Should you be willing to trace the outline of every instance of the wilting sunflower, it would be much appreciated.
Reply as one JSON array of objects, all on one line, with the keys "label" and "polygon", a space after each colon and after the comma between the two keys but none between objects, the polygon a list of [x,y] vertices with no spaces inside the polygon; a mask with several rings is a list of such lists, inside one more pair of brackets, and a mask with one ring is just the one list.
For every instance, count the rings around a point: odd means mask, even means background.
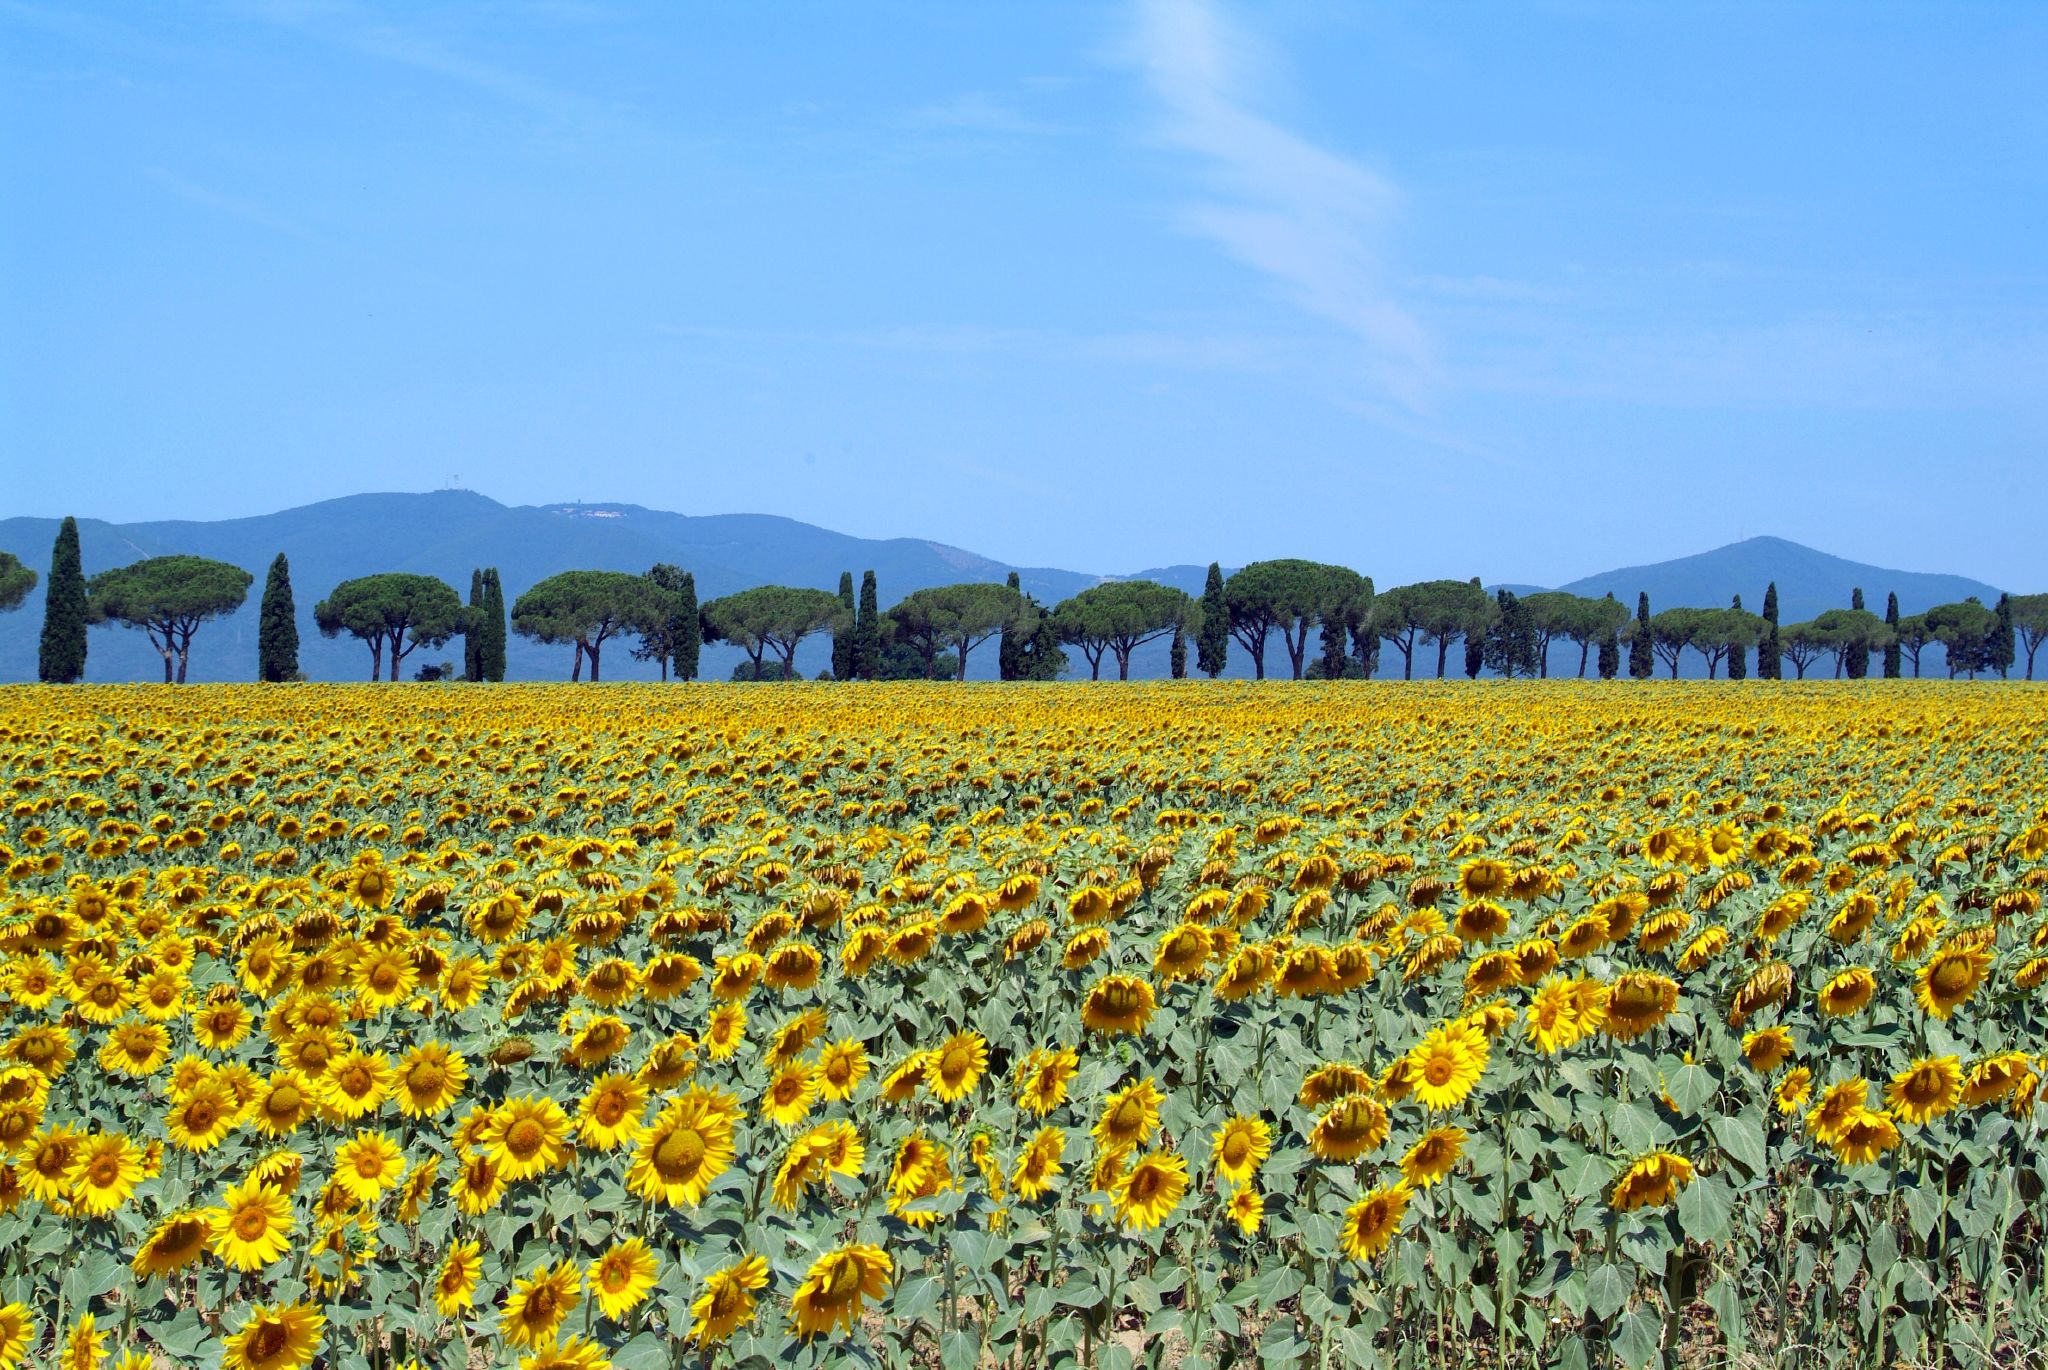
[{"label": "wilting sunflower", "polygon": [[450,1245],[437,1270],[432,1291],[436,1308],[444,1317],[455,1317],[473,1305],[475,1292],[481,1273],[481,1248],[477,1241],[458,1241]]},{"label": "wilting sunflower", "polygon": [[1448,1126],[1432,1129],[1415,1142],[1401,1158],[1400,1165],[1406,1183],[1413,1188],[1426,1188],[1446,1178],[1455,1166],[1462,1152],[1467,1135],[1461,1127]]},{"label": "wilting sunflower", "polygon": [[579,1273],[575,1265],[565,1261],[553,1266],[542,1265],[529,1276],[515,1281],[500,1317],[500,1334],[507,1343],[516,1346],[541,1346],[552,1340],[567,1317],[581,1301]]},{"label": "wilting sunflower", "polygon": [[828,1253],[814,1262],[792,1300],[792,1327],[802,1338],[814,1337],[838,1327],[850,1332],[860,1319],[866,1299],[881,1300],[888,1292],[894,1267],[888,1255],[877,1245],[853,1245]]},{"label": "wilting sunflower", "polygon": [[1234,1190],[1225,1205],[1224,1211],[1238,1226],[1241,1232],[1247,1236],[1256,1234],[1264,1217],[1264,1198],[1252,1187],[1246,1186]]},{"label": "wilting sunflower", "polygon": [[818,1060],[818,1082],[821,1095],[830,1101],[843,1101],[851,1097],[869,1071],[869,1063],[864,1045],[857,1040],[849,1039],[826,1045],[820,1050]]},{"label": "wilting sunflower", "polygon": [[156,1278],[183,1268],[200,1259],[206,1249],[209,1225],[206,1213],[196,1210],[186,1210],[171,1214],[162,1219],[138,1248],[130,1266],[139,1279]]},{"label": "wilting sunflower", "polygon": [[1019,1106],[1037,1117],[1044,1117],[1066,1101],[1068,1085],[1078,1068],[1078,1055],[1071,1047],[1033,1049],[1018,1065],[1015,1073],[1016,1097]]},{"label": "wilting sunflower", "polygon": [[222,1370],[299,1370],[308,1365],[321,1344],[325,1317],[314,1307],[294,1303],[269,1306],[254,1305],[240,1330],[226,1339]]},{"label": "wilting sunflower", "polygon": [[1988,948],[1970,943],[1953,941],[1934,954],[1920,969],[1915,979],[1915,998],[1924,1011],[1937,1018],[1946,1019],[1975,992],[1985,979],[1992,958]]},{"label": "wilting sunflower", "polygon": [[1390,1126],[1387,1111],[1378,1100],[1364,1094],[1356,1094],[1337,1100],[1323,1114],[1311,1130],[1309,1137],[1310,1148],[1320,1159],[1343,1161],[1354,1160],[1374,1150],[1386,1140]]},{"label": "wilting sunflower", "polygon": [[780,1126],[794,1126],[809,1114],[817,1097],[816,1068],[809,1062],[798,1060],[787,1062],[775,1071],[761,1097],[761,1114]]},{"label": "wilting sunflower", "polygon": [[1676,1007],[1679,991],[1677,983],[1668,977],[1650,972],[1632,972],[1621,976],[1608,987],[1604,1031],[1616,1040],[1626,1042],[1642,1036],[1664,1020]]},{"label": "wilting sunflower", "polygon": [[1211,951],[1211,935],[1208,929],[1192,922],[1180,924],[1162,935],[1154,956],[1154,974],[1165,983],[1199,978],[1204,974]]},{"label": "wilting sunflower", "polygon": [[75,1153],[66,1176],[66,1197],[74,1209],[88,1216],[104,1216],[126,1202],[145,1175],[142,1152],[120,1133],[97,1133],[84,1138]]},{"label": "wilting sunflower", "polygon": [[235,1269],[249,1271],[266,1267],[285,1256],[294,1222],[289,1197],[253,1180],[228,1189],[220,1208],[207,1211],[210,1250]]},{"label": "wilting sunflower", "polygon": [[390,1138],[381,1132],[365,1129],[336,1149],[331,1178],[352,1197],[365,1204],[374,1204],[385,1190],[397,1183],[405,1168],[402,1152]]},{"label": "wilting sunflower", "polygon": [[1136,1159],[1118,1179],[1113,1194],[1115,1214],[1118,1220],[1136,1231],[1146,1231],[1159,1226],[1179,1203],[1188,1188],[1188,1168],[1184,1158],[1172,1151],[1157,1151]]},{"label": "wilting sunflower", "polygon": [[627,1173],[627,1186],[642,1197],[673,1205],[699,1205],[710,1187],[732,1163],[737,1100],[730,1095],[694,1088],[668,1103],[640,1139],[638,1151]]},{"label": "wilting sunflower", "polygon": [[1618,1211],[1628,1211],[1644,1207],[1662,1207],[1672,1202],[1680,1189],[1691,1183],[1695,1176],[1694,1168],[1688,1160],[1671,1152],[1660,1150],[1649,1153],[1631,1163],[1617,1180],[1609,1195],[1609,1206]]},{"label": "wilting sunflower", "polygon": [[1134,976],[1115,974],[1103,977],[1089,991],[1082,1005],[1082,1022],[1088,1030],[1105,1034],[1134,1034],[1142,1032],[1155,1012],[1156,1000],[1150,983]]},{"label": "wilting sunflower", "polygon": [[943,1102],[953,1102],[973,1092],[986,1070],[988,1057],[987,1042],[978,1032],[965,1031],[952,1034],[933,1052],[928,1055],[926,1063],[926,1081],[935,1096]]},{"label": "wilting sunflower", "polygon": [[1271,1128],[1262,1118],[1239,1115],[1227,1119],[1215,1133],[1212,1140],[1212,1156],[1217,1174],[1229,1185],[1240,1188],[1249,1184],[1270,1152]]},{"label": "wilting sunflower", "polygon": [[1921,1125],[1952,1110],[1961,1099],[1963,1078],[1958,1056],[1924,1056],[1893,1077],[1884,1092],[1885,1101],[1899,1118],[1911,1125]]},{"label": "wilting sunflower", "polygon": [[1110,1094],[1105,1101],[1103,1111],[1093,1131],[1093,1137],[1099,1151],[1105,1154],[1122,1154],[1133,1150],[1147,1142],[1157,1129],[1164,1097],[1149,1076]]},{"label": "wilting sunflower", "polygon": [[703,1344],[724,1341],[739,1327],[751,1322],[756,1314],[756,1293],[767,1286],[769,1274],[768,1262],[756,1255],[746,1255],[733,1264],[715,1272],[706,1279],[704,1291],[691,1305],[693,1321],[691,1337]]},{"label": "wilting sunflower", "polygon": [[1415,1098],[1433,1112],[1456,1107],[1475,1088],[1486,1068],[1491,1048],[1481,1033],[1456,1024],[1435,1028],[1407,1054]]},{"label": "wilting sunflower", "polygon": [[1750,1068],[1761,1074],[1773,1073],[1790,1058],[1794,1050],[1794,1043],[1789,1029],[1781,1025],[1753,1031],[1745,1035],[1742,1041],[1742,1048]]},{"label": "wilting sunflower", "polygon": [[1016,1162],[1011,1178],[1019,1194],[1027,1201],[1034,1201],[1047,1191],[1062,1172],[1062,1163],[1065,1147],[1065,1133],[1057,1127],[1043,1127],[1035,1134]]},{"label": "wilting sunflower", "polygon": [[636,1236],[611,1247],[589,1267],[586,1280],[600,1310],[606,1317],[616,1320],[642,1302],[654,1285],[658,1269],[658,1260],[642,1238]]},{"label": "wilting sunflower", "polygon": [[1357,1066],[1343,1062],[1331,1062],[1320,1066],[1304,1078],[1297,1096],[1299,1102],[1304,1108],[1321,1109],[1338,1099],[1353,1094],[1372,1093],[1376,1084],[1371,1074]]},{"label": "wilting sunflower", "polygon": [[558,1103],[548,1096],[514,1096],[494,1110],[481,1138],[484,1149],[509,1182],[517,1182],[565,1166],[575,1154],[568,1117]]},{"label": "wilting sunflower", "polygon": [[1996,1101],[2018,1091],[2032,1072],[2025,1052],[2004,1052],[1984,1058],[1973,1064],[1963,1081],[1962,1102],[1972,1108]]},{"label": "wilting sunflower", "polygon": [[1341,1244],[1348,1255],[1361,1263],[1368,1262],[1388,1246],[1399,1229],[1412,1193],[1404,1182],[1392,1186],[1373,1189],[1347,1208],[1339,1230]]}]

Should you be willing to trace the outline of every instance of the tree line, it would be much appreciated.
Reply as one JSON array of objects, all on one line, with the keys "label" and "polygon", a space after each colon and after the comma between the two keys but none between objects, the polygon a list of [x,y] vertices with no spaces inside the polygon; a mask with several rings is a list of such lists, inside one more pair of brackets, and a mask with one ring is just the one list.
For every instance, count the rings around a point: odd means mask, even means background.
[{"label": "tree line", "polygon": [[[921,588],[881,611],[875,573],[842,573],[837,592],[773,584],[699,603],[692,573],[664,562],[641,574],[572,569],[538,582],[507,608],[497,568],[474,570],[466,603],[452,586],[432,575],[392,572],[345,579],[313,606],[313,621],[325,638],[354,637],[369,651],[369,679],[397,680],[412,653],[463,638],[462,680],[503,681],[508,634],[571,649],[569,679],[600,681],[605,647],[622,643],[634,660],[658,662],[663,680],[696,680],[704,644],[722,642],[740,649],[734,680],[796,680],[798,646],[820,634],[831,637],[831,664],[820,678],[841,680],[966,679],[971,654],[993,642],[1002,681],[1060,679],[1077,652],[1091,679],[1128,679],[1136,650],[1168,638],[1171,675],[1221,675],[1234,648],[1246,654],[1255,677],[1368,678],[1399,663],[1401,678],[1449,674],[1547,677],[1553,645],[1578,647],[1577,676],[1650,678],[1661,663],[1675,679],[1689,653],[1703,661],[1708,676],[1778,678],[1826,664],[1840,677],[1919,675],[1926,647],[1941,644],[1949,675],[2008,674],[2021,660],[2031,681],[2038,648],[2048,637],[2048,594],[2000,597],[1994,607],[1971,598],[1902,617],[1895,593],[1880,618],[1855,589],[1848,606],[1781,626],[1775,583],[1766,587],[1760,614],[1745,611],[1738,595],[1727,609],[1672,607],[1653,614],[1645,592],[1632,612],[1612,596],[1486,591],[1478,578],[1422,581],[1376,593],[1371,579],[1345,567],[1293,558],[1254,562],[1227,576],[1212,562],[1200,597],[1150,580],[1107,580],[1049,607],[1021,589],[1018,578]],[[254,576],[230,564],[185,554],[150,558],[85,578],[75,520],[65,518],[54,544],[39,657],[39,678],[57,684],[84,679],[88,627],[109,623],[141,631],[163,658],[165,683],[184,682],[193,637],[202,624],[244,604]],[[259,607],[257,680],[300,679],[298,621],[286,555],[271,563]],[[0,612],[18,607],[38,581],[34,571],[0,552]],[[450,663],[418,667],[414,679],[454,677]]]}]

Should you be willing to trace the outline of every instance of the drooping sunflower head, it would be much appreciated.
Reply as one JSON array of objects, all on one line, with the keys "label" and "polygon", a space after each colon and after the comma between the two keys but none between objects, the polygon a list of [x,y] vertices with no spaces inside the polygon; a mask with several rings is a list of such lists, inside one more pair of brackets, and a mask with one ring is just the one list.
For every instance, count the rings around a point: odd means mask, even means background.
[{"label": "drooping sunflower head", "polygon": [[1185,1159],[1172,1151],[1159,1151],[1138,1159],[1119,1177],[1114,1195],[1117,1219],[1138,1232],[1158,1227],[1179,1203],[1187,1188],[1188,1172]]},{"label": "drooping sunflower head", "polygon": [[1416,1141],[1401,1158],[1400,1165],[1405,1179],[1411,1187],[1427,1188],[1448,1176],[1462,1153],[1467,1134],[1461,1127],[1448,1126],[1432,1129]]},{"label": "drooping sunflower head", "polygon": [[1368,1262],[1387,1247],[1399,1230],[1411,1193],[1405,1182],[1369,1191],[1347,1208],[1339,1230],[1340,1240],[1347,1254],[1361,1263]]},{"label": "drooping sunflower head", "polygon": [[1153,1015],[1157,1003],[1150,982],[1128,975],[1109,975],[1098,981],[1090,990],[1082,1005],[1082,1022],[1089,1030],[1106,1034],[1135,1034],[1142,1031]]},{"label": "drooping sunflower head", "polygon": [[871,1245],[846,1246],[821,1257],[811,1266],[806,1278],[792,1298],[792,1328],[806,1340],[839,1327],[850,1332],[860,1319],[866,1299],[882,1299],[888,1292],[894,1265],[882,1248]]}]

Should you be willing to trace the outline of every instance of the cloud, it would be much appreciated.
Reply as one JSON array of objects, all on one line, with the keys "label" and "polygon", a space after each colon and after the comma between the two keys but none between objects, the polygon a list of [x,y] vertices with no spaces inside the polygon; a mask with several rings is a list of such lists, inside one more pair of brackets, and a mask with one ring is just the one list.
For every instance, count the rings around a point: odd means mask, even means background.
[{"label": "cloud", "polygon": [[984,93],[972,92],[945,103],[912,110],[905,120],[914,127],[1015,136],[1048,136],[1072,132],[1067,126],[1026,115],[1007,103]]},{"label": "cloud", "polygon": [[1399,188],[1375,170],[1315,144],[1247,107],[1249,37],[1236,30],[1212,0],[1141,0],[1131,53],[1162,109],[1158,132],[1164,142],[1200,157],[1213,193],[1181,210],[1181,224],[1271,279],[1294,306],[1337,325],[1364,345],[1368,369],[1382,390],[1408,409],[1425,409],[1442,382],[1431,339],[1390,289],[1381,238],[1403,200]]}]

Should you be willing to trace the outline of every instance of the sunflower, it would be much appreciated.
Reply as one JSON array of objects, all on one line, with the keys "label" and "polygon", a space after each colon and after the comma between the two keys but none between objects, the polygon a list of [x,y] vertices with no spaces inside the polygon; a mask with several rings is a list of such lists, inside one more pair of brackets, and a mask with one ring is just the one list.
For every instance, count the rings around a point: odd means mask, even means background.
[{"label": "sunflower", "polygon": [[877,1245],[853,1245],[828,1253],[814,1262],[792,1299],[792,1328],[805,1339],[839,1328],[851,1332],[862,1316],[865,1298],[879,1300],[887,1295],[894,1267],[888,1255]]},{"label": "sunflower", "polygon": [[249,1111],[249,1117],[259,1130],[271,1137],[283,1137],[301,1126],[316,1108],[315,1089],[299,1072],[286,1067],[272,1073],[257,1090]]},{"label": "sunflower", "polygon": [[1141,1033],[1154,1014],[1156,1003],[1151,983],[1134,976],[1113,974],[1100,979],[1089,991],[1082,1005],[1082,1022],[1089,1030],[1106,1034],[1134,1034]]},{"label": "sunflower", "polygon": [[2015,1093],[2022,1088],[2031,1072],[2027,1055],[2022,1052],[2006,1052],[1983,1058],[1973,1065],[1963,1080],[1962,1103],[1972,1107],[1978,1107]]},{"label": "sunflower", "polygon": [[1413,1188],[1426,1188],[1446,1178],[1454,1167],[1462,1152],[1467,1136],[1463,1128],[1448,1126],[1433,1129],[1422,1136],[1401,1156],[1400,1165],[1406,1183]]},{"label": "sunflower", "polygon": [[517,1182],[567,1165],[574,1155],[568,1116],[551,1097],[526,1095],[511,1098],[494,1110],[480,1140],[508,1182]]},{"label": "sunflower", "polygon": [[132,1270],[138,1279],[159,1277],[183,1268],[200,1259],[206,1248],[209,1230],[207,1214],[197,1210],[183,1210],[164,1217],[138,1247],[131,1263]]},{"label": "sunflower", "polygon": [[615,1321],[641,1303],[652,1289],[658,1268],[658,1261],[643,1239],[636,1236],[613,1246],[589,1267],[586,1280],[601,1312]]},{"label": "sunflower", "polygon": [[1137,1231],[1146,1231],[1159,1226],[1179,1203],[1188,1186],[1188,1169],[1185,1159],[1171,1151],[1157,1151],[1138,1159],[1118,1178],[1113,1194],[1115,1214],[1119,1221]]},{"label": "sunflower", "polygon": [[869,1071],[869,1063],[864,1045],[856,1040],[848,1039],[828,1044],[820,1049],[817,1065],[819,1093],[829,1101],[843,1101],[851,1097]]},{"label": "sunflower", "polygon": [[34,1320],[27,1307],[15,1301],[0,1308],[0,1370],[10,1370],[19,1364],[36,1335]]},{"label": "sunflower", "polygon": [[1789,1029],[1782,1025],[1749,1032],[1742,1038],[1742,1049],[1750,1068],[1760,1074],[1772,1074],[1790,1058],[1794,1050],[1794,1043]]},{"label": "sunflower", "polygon": [[359,1002],[371,1016],[388,1010],[407,1000],[418,986],[418,969],[407,952],[395,947],[372,948],[354,965],[352,977]]},{"label": "sunflower", "polygon": [[807,1049],[826,1029],[828,1021],[824,1011],[813,1007],[797,1015],[778,1028],[764,1054],[764,1062],[771,1070],[795,1058]]},{"label": "sunflower", "polygon": [[1512,869],[1508,864],[1493,858],[1481,856],[1465,861],[1460,869],[1456,884],[1462,896],[1469,900],[1487,899],[1505,891],[1512,876]]},{"label": "sunflower", "polygon": [[1680,1189],[1691,1183],[1695,1176],[1694,1168],[1688,1160],[1671,1152],[1658,1150],[1632,1162],[1617,1180],[1609,1195],[1609,1206],[1618,1211],[1629,1211],[1644,1207],[1661,1207],[1671,1203]]},{"label": "sunflower", "polygon": [[1010,1177],[1019,1194],[1027,1201],[1034,1201],[1048,1190],[1061,1173],[1065,1146],[1065,1133],[1059,1128],[1050,1126],[1039,1129],[1019,1157]]},{"label": "sunflower", "polygon": [[106,1356],[105,1343],[107,1333],[97,1330],[95,1314],[86,1313],[74,1326],[65,1339],[59,1364],[60,1370],[99,1370]]},{"label": "sunflower", "polygon": [[1869,1083],[1860,1075],[1832,1084],[1822,1092],[1819,1102],[1808,1111],[1806,1119],[1809,1130],[1822,1142],[1832,1144],[1851,1115],[1868,1108]]},{"label": "sunflower", "polygon": [[1340,1240],[1346,1253],[1361,1263],[1368,1262],[1388,1246],[1400,1227],[1411,1193],[1404,1182],[1392,1186],[1373,1189],[1347,1208],[1339,1230]]},{"label": "sunflower", "polygon": [[1432,1112],[1456,1107],[1476,1086],[1488,1063],[1490,1048],[1483,1034],[1454,1024],[1435,1029],[1407,1053],[1416,1099]]},{"label": "sunflower", "polygon": [[325,1073],[316,1083],[322,1104],[345,1121],[352,1121],[378,1110],[391,1092],[394,1077],[390,1061],[384,1053],[351,1048],[334,1056],[327,1064]]},{"label": "sunflower", "polygon": [[637,1077],[620,1074],[607,1074],[595,1078],[577,1106],[577,1131],[579,1140],[585,1145],[601,1150],[613,1150],[636,1141],[643,1129],[642,1117],[649,1098],[647,1086]]},{"label": "sunflower", "polygon": [[1621,976],[1608,987],[1604,1031],[1617,1041],[1627,1042],[1642,1036],[1664,1020],[1676,1007],[1679,991],[1678,983],[1665,976],[1650,972],[1632,972]]},{"label": "sunflower", "polygon": [[965,1031],[953,1034],[927,1058],[926,1080],[934,1095],[943,1102],[953,1102],[973,1092],[987,1067],[988,1053],[986,1040],[977,1032]]},{"label": "sunflower", "polygon": [[1823,1014],[1835,1017],[1850,1017],[1867,1005],[1877,988],[1875,976],[1869,969],[1862,967],[1850,967],[1836,974],[1822,988],[1818,997],[1818,1006]]},{"label": "sunflower", "polygon": [[946,1148],[921,1134],[912,1134],[899,1144],[888,1181],[889,1192],[888,1209],[891,1215],[915,1227],[927,1227],[937,1222],[940,1215],[932,1209],[915,1207],[919,1201],[935,1198],[956,1188]]},{"label": "sunflower", "polygon": [[193,1152],[206,1151],[220,1144],[234,1128],[241,1111],[231,1091],[224,1085],[208,1081],[174,1102],[166,1123],[169,1140],[172,1144]]},{"label": "sunflower", "polygon": [[66,1177],[67,1198],[74,1209],[88,1216],[104,1216],[126,1202],[144,1177],[144,1165],[141,1152],[121,1133],[99,1133],[87,1137],[77,1149]]},{"label": "sunflower", "polygon": [[405,1168],[402,1152],[389,1137],[380,1132],[364,1129],[337,1148],[332,1169],[333,1180],[360,1203],[373,1204],[386,1189],[397,1183]]},{"label": "sunflower", "polygon": [[744,1043],[747,1020],[744,1008],[737,1003],[722,1003],[713,1009],[708,1019],[704,1036],[704,1046],[712,1060],[723,1060],[733,1055]]},{"label": "sunflower", "polygon": [[1850,1111],[1825,1139],[1840,1161],[1847,1166],[1869,1164],[1900,1143],[1901,1135],[1889,1112],[1860,1107]]},{"label": "sunflower", "polygon": [[693,1088],[668,1103],[640,1139],[638,1151],[627,1172],[627,1184],[636,1194],[674,1206],[700,1204],[710,1187],[733,1162],[737,1101],[730,1095]]},{"label": "sunflower", "polygon": [[798,1060],[786,1063],[774,1073],[761,1097],[761,1114],[780,1126],[789,1127],[802,1121],[810,1112],[817,1097],[816,1067],[808,1062]]},{"label": "sunflower", "polygon": [[1899,1118],[1911,1125],[1921,1125],[1952,1110],[1961,1099],[1963,1078],[1958,1056],[1924,1057],[1893,1077],[1884,1092],[1885,1101]]},{"label": "sunflower", "polygon": [[1246,943],[1231,954],[1213,986],[1215,996],[1228,1002],[1247,998],[1269,983],[1274,972],[1274,960],[1270,950],[1260,943]]},{"label": "sunflower", "polygon": [[1244,1236],[1256,1235],[1265,1214],[1263,1197],[1253,1188],[1246,1186],[1234,1190],[1224,1206],[1224,1211],[1238,1226]]},{"label": "sunflower", "polygon": [[1985,979],[1991,960],[1990,950],[1981,946],[1951,941],[1931,957],[1916,974],[1915,998],[1924,1011],[1937,1018],[1946,1019],[1975,992]]},{"label": "sunflower", "polygon": [[1101,1116],[1092,1133],[1099,1152],[1106,1154],[1121,1154],[1134,1150],[1148,1141],[1158,1127],[1164,1098],[1151,1077],[1145,1077],[1106,1097]]},{"label": "sunflower", "polygon": [[194,1014],[192,1020],[194,1035],[201,1044],[211,1050],[223,1052],[231,1050],[248,1035],[253,1021],[250,1014],[239,1002],[231,1001],[212,1005]]},{"label": "sunflower", "polygon": [[147,1022],[130,1022],[115,1028],[98,1054],[98,1061],[104,1070],[134,1078],[145,1078],[159,1069],[167,1058],[170,1043],[169,1034],[161,1025]]},{"label": "sunflower", "polygon": [[522,1355],[518,1362],[518,1370],[610,1370],[612,1363],[602,1345],[578,1334],[564,1340],[554,1341],[536,1349],[532,1355]]},{"label": "sunflower", "polygon": [[914,1052],[888,1071],[880,1082],[880,1092],[883,1100],[891,1104],[906,1104],[914,1098],[926,1079],[929,1052]]},{"label": "sunflower", "polygon": [[1808,1067],[1798,1066],[1787,1073],[1774,1092],[1776,1106],[1781,1114],[1791,1114],[1803,1108],[1811,1089],[1811,1072]]},{"label": "sunflower", "polygon": [[1200,978],[1205,973],[1212,946],[1210,931],[1197,923],[1184,922],[1163,934],[1154,955],[1154,973],[1164,983]]},{"label": "sunflower", "polygon": [[715,1272],[706,1279],[704,1291],[691,1305],[693,1324],[690,1336],[703,1344],[724,1341],[738,1328],[751,1322],[756,1314],[756,1293],[767,1286],[769,1278],[768,1262],[756,1255],[746,1255],[733,1264]]},{"label": "sunflower", "polygon": [[1249,1184],[1270,1152],[1272,1128],[1260,1118],[1238,1115],[1227,1119],[1213,1136],[1211,1149],[1215,1169],[1227,1185],[1241,1188]]},{"label": "sunflower", "polygon": [[294,1221],[289,1198],[259,1182],[249,1181],[228,1189],[220,1208],[207,1211],[210,1249],[233,1268],[244,1271],[260,1269],[280,1260],[287,1252]]},{"label": "sunflower", "polygon": [[441,1042],[426,1042],[412,1047],[401,1056],[397,1065],[396,1095],[400,1111],[411,1117],[429,1117],[447,1112],[460,1096],[468,1080],[468,1061],[458,1052]]},{"label": "sunflower", "polygon": [[325,1317],[314,1307],[293,1303],[268,1306],[254,1305],[240,1330],[226,1339],[222,1370],[299,1370],[308,1365],[321,1344]]},{"label": "sunflower", "polygon": [[1315,1155],[1324,1160],[1354,1160],[1377,1148],[1389,1133],[1389,1120],[1385,1107],[1369,1095],[1357,1094],[1338,1099],[1325,1111],[1311,1130],[1308,1141]]},{"label": "sunflower", "polygon": [[37,1135],[26,1149],[23,1183],[31,1196],[47,1204],[57,1204],[64,1201],[69,1185],[70,1174],[86,1136],[68,1124],[58,1124]]},{"label": "sunflower", "polygon": [[543,1346],[553,1340],[564,1321],[580,1302],[580,1275],[575,1265],[565,1261],[551,1267],[543,1264],[529,1276],[515,1281],[500,1316],[500,1336],[512,1346]]},{"label": "sunflower", "polygon": [[1334,967],[1328,950],[1320,946],[1302,945],[1291,948],[1279,958],[1271,980],[1276,994],[1284,998],[1310,997],[1330,992],[1334,987]]},{"label": "sunflower", "polygon": [[460,1170],[451,1190],[461,1211],[474,1217],[495,1207],[508,1185],[502,1169],[485,1154],[477,1153],[464,1156]]},{"label": "sunflower", "polygon": [[1044,1117],[1065,1102],[1069,1083],[1078,1069],[1078,1055],[1072,1047],[1036,1048],[1019,1061],[1015,1075],[1016,1099],[1020,1107],[1037,1117]]},{"label": "sunflower", "polygon": [[475,1291],[481,1272],[481,1250],[479,1242],[458,1240],[450,1245],[437,1269],[433,1291],[435,1306],[444,1317],[454,1317],[473,1305]]}]

